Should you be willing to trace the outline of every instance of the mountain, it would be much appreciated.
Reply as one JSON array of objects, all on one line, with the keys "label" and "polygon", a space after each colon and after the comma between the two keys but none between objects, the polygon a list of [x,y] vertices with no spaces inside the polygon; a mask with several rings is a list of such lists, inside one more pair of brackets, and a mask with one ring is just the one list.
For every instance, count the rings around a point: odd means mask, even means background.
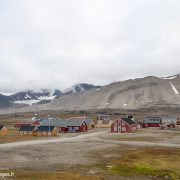
[{"label": "mountain", "polygon": [[[180,74],[172,76],[166,77],[157,77],[151,76],[142,78],[132,79],[124,81],[118,82],[114,82],[108,85],[102,87],[86,84],[78,84],[68,89],[62,93],[58,90],[48,91],[50,90],[43,90],[39,92],[29,91],[24,92],[20,92],[10,96],[0,96],[0,107],[14,107],[14,105],[22,105],[26,104],[31,105],[34,103],[38,104],[27,108],[25,107],[22,111],[31,111],[38,106],[38,110],[83,110],[114,109],[135,110],[145,108],[159,108],[163,107],[174,108],[180,108]],[[21,109],[17,110],[21,112]]]},{"label": "mountain", "polygon": [[35,103],[40,103],[41,101],[46,102],[50,102],[50,100],[57,98],[62,95],[62,92],[59,90],[51,90],[43,89],[40,91],[30,91],[32,90],[27,91],[19,92],[9,96],[10,99],[11,97],[11,101],[16,104],[26,104],[31,105]]},{"label": "mountain", "polygon": [[77,84],[73,86],[68,89],[67,89],[62,93],[65,95],[76,93],[82,92],[95,88],[99,88],[102,86],[97,86],[90,84],[84,83],[80,83],[82,84]]},{"label": "mountain", "polygon": [[171,77],[160,78],[151,76],[143,78],[132,79],[125,81],[112,83],[106,86],[99,88],[94,88],[89,90],[82,93],[72,93],[66,96],[62,96],[48,104],[42,105],[38,108],[45,110],[71,110],[94,109],[108,109],[106,108],[115,109],[136,109],[150,107],[180,107],[180,75],[170,76]]},{"label": "mountain", "polygon": [[[61,90],[55,89],[53,90],[43,89],[39,91],[33,91],[31,90],[18,92],[13,94],[4,92],[2,94],[3,98],[4,99],[0,100],[1,105],[0,108],[15,107],[32,106],[33,104],[37,104],[38,105],[50,103],[51,101],[60,97],[60,96],[87,91],[87,90],[95,88],[99,88],[101,86],[95,86],[91,84],[81,83],[83,84],[78,84],[68,89],[64,92],[59,91]],[[6,100],[7,102],[4,101]]]}]

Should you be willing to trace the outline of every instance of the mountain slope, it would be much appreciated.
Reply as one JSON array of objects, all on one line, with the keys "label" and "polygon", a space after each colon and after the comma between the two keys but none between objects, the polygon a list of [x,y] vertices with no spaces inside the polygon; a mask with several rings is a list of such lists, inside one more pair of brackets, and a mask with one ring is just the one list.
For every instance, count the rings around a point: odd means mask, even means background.
[{"label": "mountain slope", "polygon": [[67,95],[62,96],[50,103],[39,107],[42,109],[47,109],[51,110],[52,109],[57,110],[61,109],[68,110],[91,109],[102,109],[106,108],[117,109],[135,109],[147,107],[154,107],[171,106],[180,107],[180,76],[178,75],[171,78],[165,78],[149,77],[141,78],[133,80],[129,80],[110,84],[99,89],[94,89],[84,92]]},{"label": "mountain slope", "polygon": [[84,83],[80,83],[82,84],[77,84],[67,89],[63,92],[64,95],[76,93],[82,92],[95,88],[99,88],[102,86],[97,86],[90,84]]},{"label": "mountain slope", "polygon": [[9,96],[5,96],[1,94],[0,95],[0,108],[6,108],[11,106],[12,105],[11,98],[7,97]]}]

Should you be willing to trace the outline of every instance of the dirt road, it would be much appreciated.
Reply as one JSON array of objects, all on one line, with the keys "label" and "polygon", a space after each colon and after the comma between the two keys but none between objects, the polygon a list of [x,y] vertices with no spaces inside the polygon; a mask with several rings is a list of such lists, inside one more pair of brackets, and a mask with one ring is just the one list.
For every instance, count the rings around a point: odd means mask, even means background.
[{"label": "dirt road", "polygon": [[29,146],[45,144],[52,143],[68,142],[72,142],[85,139],[93,140],[96,142],[101,142],[105,143],[114,144],[119,145],[117,144],[127,145],[138,146],[157,147],[165,147],[180,148],[180,144],[171,143],[153,142],[143,142],[139,141],[139,142],[130,141],[125,141],[106,139],[100,138],[104,135],[110,134],[109,131],[110,130],[104,130],[99,132],[94,132],[83,134],[78,135],[73,137],[67,137],[51,138],[43,140],[33,140],[18,142],[8,143],[4,144],[0,144],[0,149],[6,149],[23,146]]},{"label": "dirt road", "polygon": [[21,146],[38,145],[42,144],[53,143],[66,142],[80,140],[85,138],[96,137],[96,136],[104,134],[108,132],[108,130],[104,130],[104,131],[88,133],[84,134],[81,134],[74,137],[67,137],[59,138],[61,137],[57,138],[51,138],[43,140],[33,140],[17,142],[10,143],[0,144],[0,149],[4,149],[17,147]]}]

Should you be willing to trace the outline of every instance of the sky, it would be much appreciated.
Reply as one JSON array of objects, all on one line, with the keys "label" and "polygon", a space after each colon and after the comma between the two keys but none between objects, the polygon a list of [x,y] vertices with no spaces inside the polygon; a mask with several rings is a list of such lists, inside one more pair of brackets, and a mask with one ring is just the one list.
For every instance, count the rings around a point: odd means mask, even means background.
[{"label": "sky", "polygon": [[43,88],[51,89],[56,88],[63,90],[77,83],[89,83],[97,85],[104,85],[112,82],[152,75],[162,77],[180,73],[180,13],[179,9],[180,5],[180,0],[78,0],[0,0],[0,91],[7,92],[12,92],[30,89],[35,90]]}]

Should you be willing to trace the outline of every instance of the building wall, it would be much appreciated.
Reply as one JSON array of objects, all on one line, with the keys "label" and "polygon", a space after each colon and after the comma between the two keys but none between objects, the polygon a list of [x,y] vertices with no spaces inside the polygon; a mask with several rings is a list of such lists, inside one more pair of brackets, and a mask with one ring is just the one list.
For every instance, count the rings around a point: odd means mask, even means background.
[{"label": "building wall", "polygon": [[148,127],[160,127],[160,123],[147,123],[148,125]]},{"label": "building wall", "polygon": [[[40,131],[38,132],[37,130],[37,135],[40,136],[47,136],[45,137],[49,136],[49,132],[47,131]],[[57,129],[55,127],[52,131],[51,133],[50,131],[50,136],[56,136],[57,134]]]},{"label": "building wall", "polygon": [[121,119],[119,119],[115,121],[111,126],[111,132],[117,132],[124,133],[129,132],[129,128],[125,122]]},{"label": "building wall", "polygon": [[129,125],[122,120],[123,119],[119,119],[115,121],[111,126],[111,132],[127,133],[129,133],[133,132],[137,130],[137,125],[136,124],[132,125]]},{"label": "building wall", "polygon": [[110,123],[103,123],[103,121],[102,120],[98,120],[96,126],[98,128],[110,128],[113,122],[111,119],[109,122]]},{"label": "building wall", "polygon": [[87,128],[88,130],[96,127],[95,126],[95,125],[96,124],[92,123],[88,125]]},{"label": "building wall", "polygon": [[65,133],[70,132],[84,132],[88,130],[88,128],[87,124],[84,124],[80,126],[75,126],[61,127],[59,128],[59,132]]},{"label": "building wall", "polygon": [[64,127],[59,127],[59,132],[60,132],[64,133],[68,131],[68,128]]},{"label": "building wall", "polygon": [[85,124],[84,124],[80,126],[79,131],[80,132],[84,132],[88,130],[88,126]]},{"label": "building wall", "polygon": [[34,132],[32,131],[21,131],[19,132],[22,137],[22,135],[25,136],[33,136],[34,134]]}]

